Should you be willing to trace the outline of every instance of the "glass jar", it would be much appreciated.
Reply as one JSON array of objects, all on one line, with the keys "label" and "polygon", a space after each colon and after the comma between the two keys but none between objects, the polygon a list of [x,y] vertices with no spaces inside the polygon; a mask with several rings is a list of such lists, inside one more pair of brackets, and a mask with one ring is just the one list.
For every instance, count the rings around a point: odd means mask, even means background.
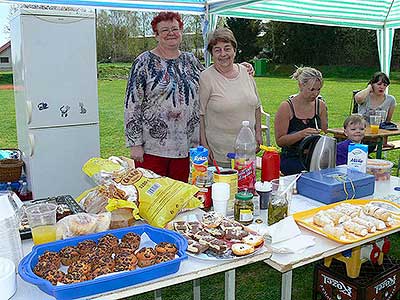
[{"label": "glass jar", "polygon": [[244,225],[248,225],[252,223],[253,221],[254,212],[253,199],[253,194],[249,192],[245,191],[241,191],[243,192],[240,192],[235,195],[234,212],[234,219]]},{"label": "glass jar", "polygon": [[288,204],[287,193],[283,193],[281,192],[283,191],[279,190],[278,191],[274,191],[272,192],[269,200],[268,209],[268,225],[271,225],[277,222],[278,222],[288,216]]}]

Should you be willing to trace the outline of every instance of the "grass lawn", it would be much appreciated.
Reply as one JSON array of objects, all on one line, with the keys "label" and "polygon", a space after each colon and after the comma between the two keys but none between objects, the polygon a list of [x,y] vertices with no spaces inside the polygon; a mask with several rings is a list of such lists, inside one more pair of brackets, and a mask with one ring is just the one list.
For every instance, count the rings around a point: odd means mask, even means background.
[{"label": "grass lawn", "polygon": [[[124,145],[123,118],[123,108],[126,80],[116,79],[112,76],[108,76],[109,80],[105,79],[98,81],[101,148],[101,157],[107,157],[111,155],[128,155],[128,151]],[[280,299],[280,273],[269,267],[265,263],[261,262],[236,269],[236,294],[238,300],[275,300]],[[356,79],[348,79],[349,74],[345,74],[346,79],[333,76],[325,79],[325,83],[321,93],[327,101],[330,127],[341,127],[344,120],[348,114],[353,90],[364,88],[369,76],[360,77]],[[264,110],[271,114],[272,123],[279,104],[289,95],[297,92],[297,83],[287,76],[277,76],[265,78],[256,78],[259,93],[263,103]],[[16,148],[17,144],[13,90],[0,90],[0,148]],[[312,298],[313,264],[293,270],[293,300],[306,300]],[[202,278],[202,299],[224,299],[224,273]],[[163,300],[187,300],[192,298],[192,288],[190,282],[180,284],[163,289]],[[400,99],[400,82],[394,79],[390,87],[390,93]],[[400,252],[398,235],[392,237],[392,253],[399,257]],[[399,151],[388,151],[385,158],[394,162],[396,168]],[[142,300],[153,299],[153,292],[128,298],[132,300]],[[400,121],[399,115],[400,109],[396,110],[393,121]]]}]

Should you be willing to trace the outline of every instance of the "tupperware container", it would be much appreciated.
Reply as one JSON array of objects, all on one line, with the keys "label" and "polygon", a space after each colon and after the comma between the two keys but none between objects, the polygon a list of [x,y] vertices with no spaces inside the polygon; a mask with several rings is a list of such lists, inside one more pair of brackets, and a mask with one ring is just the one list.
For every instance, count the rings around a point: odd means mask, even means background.
[{"label": "tupperware container", "polygon": [[390,161],[378,159],[368,159],[367,164],[367,173],[375,176],[375,181],[385,181],[390,180],[391,172],[391,168],[393,167],[393,163]]},{"label": "tupperware container", "polygon": [[[106,292],[137,284],[171,274],[178,271],[182,260],[187,259],[186,248],[187,250],[187,241],[184,237],[177,233],[169,230],[156,228],[146,224],[119,229],[106,231],[99,233],[76,237],[40,245],[34,246],[31,252],[23,258],[19,265],[18,270],[19,274],[23,280],[35,285],[44,292],[58,299],[73,299]],[[165,242],[170,242],[176,244],[178,248],[178,257],[173,260],[157,264],[144,268],[140,268],[130,271],[112,273],[111,275],[98,277],[92,280],[77,283],[54,286],[48,281],[40,277],[33,273],[33,269],[38,261],[38,257],[46,251],[58,251],[67,246],[75,246],[80,242],[84,240],[92,240],[96,241],[109,232],[120,239],[128,232],[132,232],[141,235],[145,232],[154,243]]]},{"label": "tupperware container", "polygon": [[297,183],[297,187],[298,193],[315,200],[327,204],[329,204],[344,200],[355,198],[359,198],[370,195],[374,193],[375,181],[372,175],[364,173],[344,167],[336,167],[302,174]]}]

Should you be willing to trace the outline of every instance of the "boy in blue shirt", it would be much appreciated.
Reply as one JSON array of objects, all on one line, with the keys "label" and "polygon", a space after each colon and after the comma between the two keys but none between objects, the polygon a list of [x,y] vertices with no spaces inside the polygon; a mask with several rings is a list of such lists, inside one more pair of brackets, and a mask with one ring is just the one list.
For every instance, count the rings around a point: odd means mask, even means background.
[{"label": "boy in blue shirt", "polygon": [[366,123],[362,116],[358,115],[350,115],[344,122],[344,133],[347,137],[347,139],[337,144],[337,150],[336,165],[347,164],[348,152],[348,147],[350,143],[361,143],[361,142],[365,135]]}]

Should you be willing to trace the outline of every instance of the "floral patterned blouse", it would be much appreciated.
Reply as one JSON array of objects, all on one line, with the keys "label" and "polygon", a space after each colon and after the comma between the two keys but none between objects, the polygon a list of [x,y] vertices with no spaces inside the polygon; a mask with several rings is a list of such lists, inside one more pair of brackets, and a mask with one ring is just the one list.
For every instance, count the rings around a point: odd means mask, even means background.
[{"label": "floral patterned blouse", "polygon": [[148,51],[138,56],[132,65],[126,91],[125,106],[125,129],[126,143],[127,147],[143,145],[145,153],[158,156],[172,158],[182,158],[188,156],[189,148],[199,145],[199,128],[200,124],[199,113],[199,81],[200,73],[204,68],[192,53],[182,52],[177,59],[164,59]]}]

